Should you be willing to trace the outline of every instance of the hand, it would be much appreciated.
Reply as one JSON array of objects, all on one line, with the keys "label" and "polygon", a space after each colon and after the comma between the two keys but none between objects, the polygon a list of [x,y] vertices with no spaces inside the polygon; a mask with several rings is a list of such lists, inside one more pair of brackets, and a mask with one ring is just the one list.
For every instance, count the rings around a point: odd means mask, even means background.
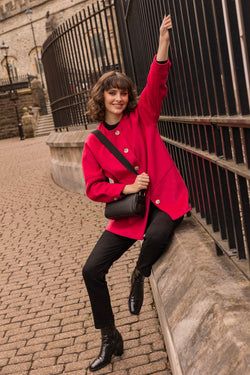
[{"label": "hand", "polygon": [[172,29],[172,25],[171,16],[169,15],[167,16],[165,16],[160,27],[160,38],[166,41],[166,42],[170,43],[169,31],[167,30]]},{"label": "hand", "polygon": [[149,176],[147,173],[143,173],[139,175],[138,175],[135,180],[134,184],[133,184],[136,190],[135,192],[142,190],[146,190],[148,187],[150,181]]},{"label": "hand", "polygon": [[141,174],[137,176],[133,184],[129,185],[126,185],[124,189],[123,190],[123,194],[127,195],[130,194],[138,192],[141,190],[145,190],[147,189],[150,182],[150,179],[148,174],[144,172],[144,173]]},{"label": "hand", "polygon": [[168,53],[170,42],[170,40],[169,29],[173,28],[172,27],[171,16],[169,15],[165,17],[164,18],[160,27],[160,31],[159,44],[157,54],[157,61],[164,61],[168,60]]}]

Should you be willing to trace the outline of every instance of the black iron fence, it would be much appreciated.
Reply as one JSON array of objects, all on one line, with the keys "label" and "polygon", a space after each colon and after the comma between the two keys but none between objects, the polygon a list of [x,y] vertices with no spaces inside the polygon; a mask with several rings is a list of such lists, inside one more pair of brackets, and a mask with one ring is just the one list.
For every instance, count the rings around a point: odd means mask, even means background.
[{"label": "black iron fence", "polygon": [[121,70],[121,52],[119,52],[119,46],[117,24],[113,0],[102,0],[84,9],[58,27],[45,42],[42,49],[42,60],[45,72],[53,117],[56,128],[67,128],[70,126],[78,126],[85,125],[86,129],[90,119],[86,114],[89,95],[89,91],[93,85],[105,71],[116,69]]},{"label": "black iron fence", "polygon": [[246,1],[218,0],[152,0],[116,1],[116,7],[119,26],[127,35],[121,38],[123,54],[130,48],[132,57],[124,60],[126,71],[135,78],[139,92],[144,88],[148,71],[157,47],[159,26],[164,14],[171,14],[173,25],[171,36],[170,58],[173,64],[168,81],[169,93],[164,105],[159,123],[160,132],[188,187],[194,215],[215,240],[218,254],[223,250],[230,256],[244,273],[249,276],[250,218],[249,198],[250,184],[250,72],[250,3]]},{"label": "black iron fence", "polygon": [[170,56],[172,66],[168,81],[169,93],[164,103],[159,123],[159,129],[164,141],[188,186],[193,214],[214,239],[218,255],[225,252],[249,278],[250,216],[249,198],[250,194],[250,65],[250,2],[242,0],[106,0],[102,0],[82,11],[63,24],[48,38],[43,47],[43,61],[54,120],[57,128],[85,124],[86,129],[89,119],[86,113],[89,90],[103,72],[110,69],[124,70],[136,83],[139,94],[145,85],[147,74],[158,44],[158,30],[164,14],[171,13],[173,25],[171,36]]},{"label": "black iron fence", "polygon": [[27,75],[23,75],[16,77],[12,78],[12,85],[9,80],[10,79],[0,79],[0,92],[8,92],[14,89],[14,90],[18,90],[28,88],[30,88],[30,84],[32,80],[32,79],[37,78],[37,76],[33,76],[28,74]]}]

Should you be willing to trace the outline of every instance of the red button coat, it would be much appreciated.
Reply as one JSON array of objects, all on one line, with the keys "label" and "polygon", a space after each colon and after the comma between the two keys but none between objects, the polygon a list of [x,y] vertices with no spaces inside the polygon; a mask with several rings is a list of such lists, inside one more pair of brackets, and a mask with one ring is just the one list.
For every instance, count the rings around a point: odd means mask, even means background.
[{"label": "red button coat", "polygon": [[[146,194],[147,202],[147,213],[144,218],[134,217],[110,221],[106,229],[116,234],[135,239],[142,239],[145,231],[148,215],[150,200],[162,210],[170,215],[172,219],[177,219],[190,210],[187,188],[182,178],[158,132],[157,123],[161,110],[162,100],[167,96],[167,89],[166,82],[171,63],[160,64],[154,59],[147,80],[146,86],[142,93],[137,107],[132,113],[123,116],[118,126],[113,130],[107,130],[102,122],[98,128],[125,156],[133,166],[138,167],[137,173],[147,172],[150,177],[150,184]],[[110,202],[121,197],[121,193],[125,185],[133,183],[136,175],[127,170],[105,146],[98,140],[94,134],[90,134],[86,139],[83,154],[82,163],[86,186],[86,195],[94,201],[103,202]],[[107,182],[106,177],[112,179],[114,183]]]}]

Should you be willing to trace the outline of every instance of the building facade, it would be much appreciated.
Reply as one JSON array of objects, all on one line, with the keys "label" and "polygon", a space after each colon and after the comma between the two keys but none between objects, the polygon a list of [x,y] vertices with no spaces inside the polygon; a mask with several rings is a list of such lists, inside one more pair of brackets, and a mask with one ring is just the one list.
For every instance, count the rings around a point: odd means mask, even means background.
[{"label": "building facade", "polygon": [[[0,43],[4,43],[9,47],[8,52],[8,67],[13,80],[18,80],[19,77],[27,75],[35,76],[33,75],[41,76],[42,71],[41,58],[41,48],[48,36],[57,26],[88,5],[94,2],[94,0],[11,0],[0,0]],[[8,79],[8,74],[6,66],[6,59],[3,53],[0,54],[0,79]],[[27,14],[26,11],[29,7],[32,11],[32,14]]]}]

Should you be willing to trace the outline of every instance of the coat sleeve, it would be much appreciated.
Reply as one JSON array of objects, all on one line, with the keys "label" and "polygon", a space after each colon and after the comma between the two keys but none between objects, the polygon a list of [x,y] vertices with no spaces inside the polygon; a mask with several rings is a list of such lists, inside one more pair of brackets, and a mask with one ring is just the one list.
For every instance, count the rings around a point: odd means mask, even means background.
[{"label": "coat sleeve", "polygon": [[152,64],[147,78],[147,82],[145,87],[141,94],[137,108],[139,114],[142,119],[147,119],[146,124],[152,123],[152,122],[156,124],[159,118],[161,112],[162,102],[165,97],[166,97],[168,90],[166,83],[171,64],[169,60],[163,64],[157,63],[155,55],[155,57]]},{"label": "coat sleeve", "polygon": [[86,194],[90,199],[94,201],[107,203],[118,199],[122,197],[121,193],[125,186],[125,184],[119,183],[109,183],[102,169],[91,150],[87,142],[85,145],[83,151],[82,161],[82,165],[86,186]]}]

